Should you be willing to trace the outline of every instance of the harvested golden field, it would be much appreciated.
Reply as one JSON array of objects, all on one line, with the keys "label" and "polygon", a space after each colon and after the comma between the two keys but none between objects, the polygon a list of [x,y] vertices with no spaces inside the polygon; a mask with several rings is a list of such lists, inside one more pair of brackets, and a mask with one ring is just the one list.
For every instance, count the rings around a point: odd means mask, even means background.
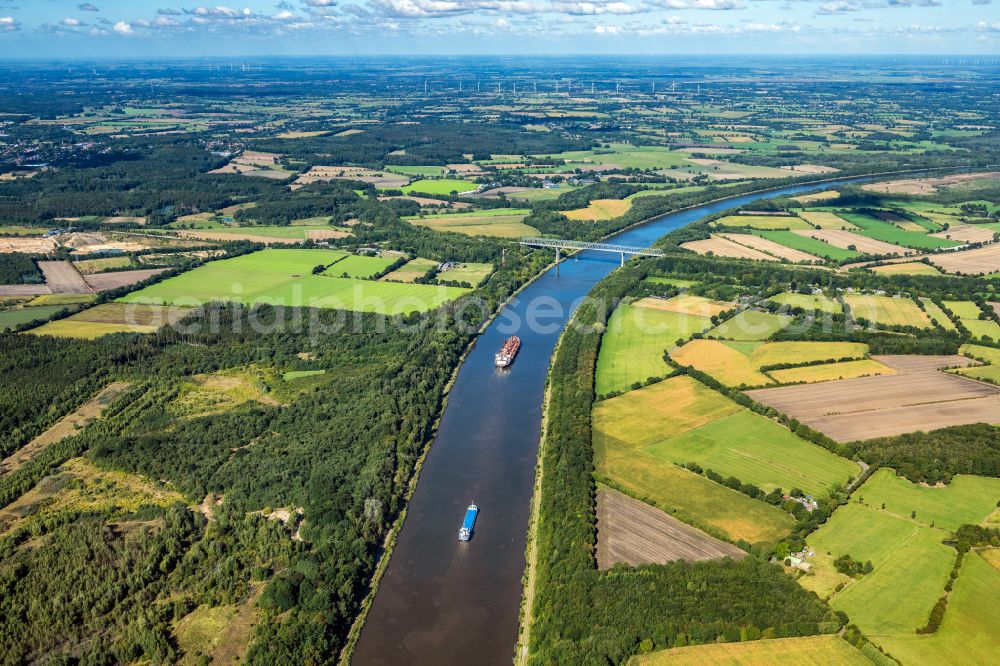
[{"label": "harvested golden field", "polygon": [[600,199],[591,201],[589,205],[585,208],[575,210],[565,211],[563,213],[569,220],[586,221],[603,221],[619,217],[625,214],[631,206],[631,201],[614,199]]},{"label": "harvested golden field", "polygon": [[768,373],[773,379],[782,384],[798,383],[813,383],[878,375],[895,374],[895,370],[872,359],[863,359],[855,361],[848,361],[772,371]]},{"label": "harvested golden field", "polygon": [[957,174],[940,177],[905,179],[863,185],[863,189],[878,193],[924,195],[936,194],[942,187],[948,187],[958,185],[968,181],[988,179],[1000,179],[1000,172],[982,172]]},{"label": "harvested golden field", "polygon": [[854,250],[865,254],[884,255],[901,255],[914,254],[912,250],[857,234],[845,230],[829,229],[797,231],[795,233],[825,242],[835,247]]},{"label": "harvested golden field", "polygon": [[862,295],[850,294],[844,296],[844,302],[849,306],[852,318],[857,319],[863,319],[877,326],[911,326],[919,328],[932,328],[933,325],[925,312],[920,309],[912,299],[875,295]]},{"label": "harvested golden field", "polygon": [[709,317],[717,315],[734,307],[731,303],[716,301],[693,295],[679,295],[669,299],[660,299],[649,297],[640,299],[632,304],[635,307],[642,307],[704,317]]},{"label": "harvested golden field", "polygon": [[713,234],[709,239],[693,241],[682,243],[680,247],[702,255],[750,259],[768,261],[778,261],[775,257],[762,252],[734,242]]},{"label": "harvested golden field", "polygon": [[72,263],[65,261],[38,261],[38,266],[45,277],[46,283],[52,293],[93,293],[92,289]]},{"label": "harvested golden field", "polygon": [[940,271],[930,265],[921,262],[912,261],[908,262],[903,262],[891,263],[879,266],[875,266],[869,269],[876,273],[886,275],[940,275]]},{"label": "harvested golden field", "polygon": [[980,226],[964,224],[957,224],[950,227],[945,231],[929,234],[930,236],[948,239],[970,243],[985,243],[992,242],[997,232],[985,226]]},{"label": "harvested golden field", "polygon": [[733,545],[715,538],[670,516],[662,511],[614,490],[602,488],[597,494],[597,522],[598,538],[597,557],[598,567],[604,570],[622,562],[629,565],[650,564],[661,564],[681,559],[690,562],[725,558],[742,559],[747,553]]},{"label": "harvested golden field", "polygon": [[28,333],[35,335],[45,335],[86,339],[91,339],[114,333],[151,333],[168,324],[173,325],[190,312],[192,308],[119,303],[115,302],[102,304],[82,311],[66,318],[46,323],[37,328],[31,329]]},{"label": "harvested golden field", "polygon": [[800,217],[805,220],[811,225],[822,230],[856,230],[858,227],[844,219],[834,213],[825,211],[804,211],[800,213]]},{"label": "harvested golden field", "polygon": [[718,234],[720,237],[763,252],[772,256],[795,263],[808,263],[823,261],[819,257],[780,244],[768,239],[748,234]]},{"label": "harvested golden field", "polygon": [[774,383],[771,379],[757,370],[746,355],[721,342],[703,339],[690,341],[682,347],[669,352],[671,359],[683,366],[692,367],[713,377],[725,385],[733,387],[746,386],[763,386]]},{"label": "harvested golden field", "polygon": [[939,371],[940,368],[969,366],[973,361],[961,356],[876,356],[875,360],[895,370],[897,374],[825,382],[817,384],[761,389],[748,392],[751,397],[780,411],[839,441],[853,441],[980,422],[1000,423],[1000,388]]},{"label": "harvested golden field", "polygon": [[793,197],[790,199],[802,203],[811,203],[839,198],[840,194],[837,190],[825,190],[810,194]]},{"label": "harvested golden field", "polygon": [[742,214],[725,216],[711,223],[711,226],[723,228],[728,227],[745,227],[763,230],[785,230],[808,229],[809,225],[798,217],[790,215],[770,215]]},{"label": "harvested golden field", "polygon": [[832,635],[774,639],[690,646],[665,650],[633,658],[628,666],[772,666],[776,664],[794,664],[798,666],[871,666],[871,662],[859,651],[838,636]]},{"label": "harvested golden field", "polygon": [[929,260],[935,265],[949,273],[960,273],[968,275],[977,275],[987,273],[992,273],[1000,271],[1000,244],[992,244],[984,247],[968,250],[927,255]]}]

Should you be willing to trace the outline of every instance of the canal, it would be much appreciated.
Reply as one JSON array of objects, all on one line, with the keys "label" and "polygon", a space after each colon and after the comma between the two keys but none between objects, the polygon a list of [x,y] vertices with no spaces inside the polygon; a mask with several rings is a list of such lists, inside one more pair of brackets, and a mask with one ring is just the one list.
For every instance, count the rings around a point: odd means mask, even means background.
[{"label": "canal", "polygon": [[[512,301],[480,336],[459,371],[435,439],[429,451],[402,530],[351,661],[354,666],[476,664],[510,665],[516,643],[529,513],[540,434],[543,396],[550,356],[562,330],[576,305],[599,281],[620,266],[619,255],[585,251],[549,270]],[[844,185],[839,183],[805,185],[742,196],[668,214],[614,236],[610,242],[645,247],[671,231],[706,216],[764,198]],[[507,337],[516,333],[522,340],[521,350],[510,370],[496,370],[493,356]],[[476,502],[480,509],[473,540],[461,543],[456,536],[469,502]]]}]

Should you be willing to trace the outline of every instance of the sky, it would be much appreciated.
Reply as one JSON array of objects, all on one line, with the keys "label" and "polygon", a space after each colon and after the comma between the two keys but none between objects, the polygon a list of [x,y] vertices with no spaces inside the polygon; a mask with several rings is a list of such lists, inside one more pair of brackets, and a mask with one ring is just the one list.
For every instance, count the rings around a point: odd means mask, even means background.
[{"label": "sky", "polygon": [[1000,0],[593,0],[585,3],[574,0],[246,0],[224,4],[188,2],[181,0],[0,0],[0,58],[127,57],[175,57],[289,55],[626,54],[960,54],[993,55],[1000,53]]}]

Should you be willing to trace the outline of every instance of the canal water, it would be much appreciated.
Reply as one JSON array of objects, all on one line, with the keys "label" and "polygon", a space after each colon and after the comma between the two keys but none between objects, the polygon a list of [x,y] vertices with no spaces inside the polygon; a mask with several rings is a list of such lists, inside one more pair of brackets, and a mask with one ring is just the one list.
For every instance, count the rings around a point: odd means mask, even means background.
[{"label": "canal water", "polygon": [[[488,664],[510,665],[517,637],[529,512],[540,433],[543,396],[550,356],[562,330],[576,305],[597,283],[620,265],[620,255],[585,251],[545,273],[511,302],[479,337],[459,371],[435,439],[429,451],[403,527],[353,656],[353,666]],[[665,234],[711,214],[764,198],[820,189],[816,184],[742,196],[670,214],[618,234],[609,242],[647,247]],[[510,369],[496,370],[493,355],[512,333],[522,338],[521,350]],[[467,506],[474,501],[480,509],[472,541],[460,542],[457,537]]]}]

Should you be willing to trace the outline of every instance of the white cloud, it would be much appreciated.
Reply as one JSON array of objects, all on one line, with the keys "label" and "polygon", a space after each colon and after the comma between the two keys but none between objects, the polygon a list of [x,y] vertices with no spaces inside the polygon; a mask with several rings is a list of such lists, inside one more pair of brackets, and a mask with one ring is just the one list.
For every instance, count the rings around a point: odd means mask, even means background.
[{"label": "white cloud", "polygon": [[62,19],[61,24],[65,26],[72,27],[77,27],[82,25],[81,21],[78,19],[70,17],[65,17],[67,18]]},{"label": "white cloud", "polygon": [[115,32],[121,35],[130,36],[134,34],[134,30],[131,24],[124,21],[120,21],[114,24],[113,29]]},{"label": "white cloud", "polygon": [[817,10],[817,14],[828,15],[839,14],[841,13],[859,11],[861,6],[851,0],[835,0],[837,1],[823,3]]},{"label": "white cloud", "polygon": [[12,32],[20,30],[20,23],[12,17],[0,17],[0,32]]},{"label": "white cloud", "polygon": [[594,33],[602,35],[615,35],[619,34],[622,30],[618,26],[606,25],[597,25],[594,29]]}]

